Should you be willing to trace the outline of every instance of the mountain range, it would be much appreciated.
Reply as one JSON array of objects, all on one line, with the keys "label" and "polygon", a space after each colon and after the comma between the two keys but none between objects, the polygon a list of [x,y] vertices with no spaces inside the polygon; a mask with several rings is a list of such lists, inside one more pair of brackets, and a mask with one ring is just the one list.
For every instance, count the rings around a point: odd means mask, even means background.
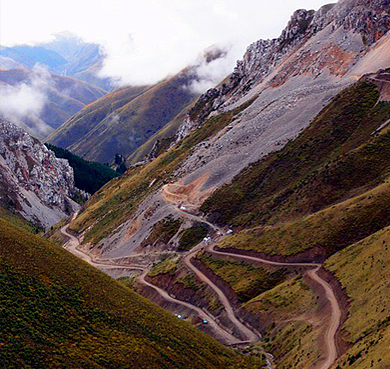
[{"label": "mountain range", "polygon": [[113,85],[111,79],[98,77],[97,73],[101,68],[104,56],[99,45],[91,43],[86,43],[71,34],[64,33],[62,34],[57,34],[52,41],[36,45],[17,45],[10,47],[2,47],[0,50],[0,66],[10,69],[23,67],[31,69],[37,64],[45,66],[52,73],[84,81],[108,91],[113,89]]},{"label": "mountain range", "polygon": [[[85,106],[106,94],[106,91],[98,87],[93,86],[84,82],[50,73],[44,69],[23,69],[14,69],[0,70],[0,92],[4,105],[1,106],[0,113],[5,119],[11,120],[28,131],[36,137],[42,139],[48,136],[48,134],[57,128],[68,119]],[[18,101],[18,104],[12,104],[11,100]]]},{"label": "mountain range", "polygon": [[[150,152],[157,141],[175,135],[186,115],[187,111],[199,95],[192,87],[193,82],[200,80],[196,70],[198,64],[186,68],[177,74],[151,86],[131,86],[120,88],[96,101],[83,109],[66,122],[48,137],[48,142],[67,149],[88,160],[98,161],[102,163],[112,162],[117,153],[127,158],[133,155],[133,163],[144,159]],[[223,52],[217,51],[205,53],[199,63],[209,63],[223,56]]]},{"label": "mountain range", "polygon": [[[1,331],[5,362],[43,367],[71,366],[81,362],[86,367],[195,368],[304,368],[325,369],[390,367],[390,328],[389,309],[390,177],[390,0],[341,0],[317,10],[297,10],[278,39],[259,40],[250,45],[232,72],[216,87],[199,96],[189,86],[198,78],[192,66],[153,86],[126,86],[109,93],[84,107],[48,137],[48,141],[90,160],[113,163],[115,157],[126,158],[129,169],[97,190],[80,208],[69,199],[75,192],[73,170],[65,160],[56,158],[44,145],[7,121],[1,121],[0,160],[0,246],[5,319]],[[59,71],[65,64],[50,52],[38,54]],[[25,220],[45,228],[44,239],[27,232],[38,230]],[[63,57],[76,52],[55,47],[52,51]],[[62,212],[55,220],[46,212]]]}]

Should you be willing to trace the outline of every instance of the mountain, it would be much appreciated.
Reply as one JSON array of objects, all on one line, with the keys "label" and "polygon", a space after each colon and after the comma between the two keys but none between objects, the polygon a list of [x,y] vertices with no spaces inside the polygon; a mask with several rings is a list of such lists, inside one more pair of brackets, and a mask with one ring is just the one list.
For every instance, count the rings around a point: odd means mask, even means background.
[{"label": "mountain", "polygon": [[[259,41],[250,46],[232,75],[218,88],[210,90],[200,97],[180,129],[184,138],[178,145],[153,162],[130,172],[122,180],[124,187],[129,186],[130,179],[141,173],[149,183],[153,181],[153,186],[142,192],[147,198],[146,203],[161,202],[161,195],[153,192],[162,182],[175,181],[175,194],[184,193],[197,207],[219,187],[229,182],[244,169],[265,158],[268,154],[281,149],[317,120],[321,112],[342,90],[350,86],[365,73],[374,72],[390,63],[390,55],[387,51],[389,33],[376,40],[383,32],[382,24],[387,20],[388,14],[383,12],[385,2],[360,2],[343,1],[333,6],[326,6],[317,11],[297,11],[279,39],[268,41]],[[375,23],[367,30],[360,18],[366,19],[367,15]],[[110,233],[121,223],[117,218],[112,226],[106,221]],[[130,242],[122,251],[127,253],[138,245]],[[352,5],[360,4],[359,10],[348,16]],[[134,199],[130,197],[131,202],[140,202],[142,197]],[[161,216],[171,214],[172,210],[167,209]],[[93,226],[86,234],[94,234]],[[91,225],[88,221],[81,230]],[[105,204],[100,194],[100,204]],[[230,197],[225,197],[228,207]],[[94,211],[101,212],[95,205]],[[287,80],[278,80],[283,76]],[[156,174],[161,171],[164,175]]]},{"label": "mountain", "polygon": [[76,192],[74,185],[73,170],[66,160],[56,158],[53,152],[49,151],[42,143],[11,123],[0,119],[0,207],[20,214],[29,221],[46,228],[58,222],[69,215],[79,207],[71,198]]},{"label": "mountain", "polygon": [[81,248],[95,259],[130,265],[141,261],[149,273],[133,285],[142,294],[174,311],[167,299],[150,292],[145,282],[167,292],[176,302],[202,308],[238,339],[255,342],[254,331],[262,333],[261,345],[273,358],[274,364],[282,368],[300,367],[305,368],[388,368],[390,361],[386,349],[389,339],[388,299],[385,291],[390,281],[386,266],[390,218],[389,156],[390,16],[389,0],[343,0],[315,11],[297,10],[279,38],[252,43],[234,70],[220,85],[204,94],[192,105],[180,127],[157,143],[149,161],[133,167],[117,180],[110,182],[88,201],[70,227],[82,237]]},{"label": "mountain", "polygon": [[173,121],[178,114],[194,100],[197,95],[190,90],[190,84],[197,77],[190,68],[153,86],[135,87],[123,87],[104,97],[82,110],[62,125],[59,129],[49,136],[48,142],[67,149],[76,154],[88,160],[98,161],[104,163],[113,161],[116,153],[127,157],[150,138],[154,134]]},{"label": "mountain", "polygon": [[245,356],[223,346],[200,331],[173,316],[64,250],[0,219],[0,274],[2,313],[0,335],[2,344],[1,355],[2,367],[76,367],[95,368],[99,367],[178,368],[259,368],[262,362],[255,357]]},{"label": "mountain", "polygon": [[[2,104],[0,113],[3,117],[13,121],[25,129],[38,138],[44,138],[51,132],[84,107],[106,94],[104,90],[84,82],[50,73],[43,69],[24,69],[18,69],[0,70],[0,91],[3,101],[9,101],[3,105]],[[12,100],[20,100],[18,105],[12,104]]]},{"label": "mountain", "polygon": [[37,62],[38,63],[47,66],[50,70],[54,71],[60,69],[66,65],[67,61],[60,55],[53,50],[49,50],[41,46],[18,45],[11,47],[5,47],[0,50],[2,56],[8,58],[12,59],[16,62],[21,64],[29,68],[33,68]]},{"label": "mountain", "polygon": [[[2,66],[9,65],[11,60],[21,66],[31,69],[37,64],[44,66],[53,73],[82,80],[90,83],[105,90],[112,90],[113,86],[111,81],[107,78],[102,78],[98,77],[98,73],[101,68],[104,57],[98,44],[86,43],[71,34],[64,33],[55,35],[54,40],[38,45],[18,45],[10,47],[2,47],[0,50],[0,57],[3,59]],[[12,64],[9,68],[15,68]]]}]

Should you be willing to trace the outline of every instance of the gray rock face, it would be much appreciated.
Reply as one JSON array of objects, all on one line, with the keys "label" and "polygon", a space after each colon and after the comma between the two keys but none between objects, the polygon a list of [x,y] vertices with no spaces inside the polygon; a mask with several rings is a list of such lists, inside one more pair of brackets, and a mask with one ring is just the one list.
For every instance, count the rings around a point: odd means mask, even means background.
[{"label": "gray rock face", "polygon": [[73,170],[65,159],[59,159],[39,141],[20,128],[5,120],[0,120],[0,186],[1,202],[4,206],[13,208],[30,221],[38,223],[45,227],[55,224],[76,209],[78,205],[68,198],[75,192]]}]

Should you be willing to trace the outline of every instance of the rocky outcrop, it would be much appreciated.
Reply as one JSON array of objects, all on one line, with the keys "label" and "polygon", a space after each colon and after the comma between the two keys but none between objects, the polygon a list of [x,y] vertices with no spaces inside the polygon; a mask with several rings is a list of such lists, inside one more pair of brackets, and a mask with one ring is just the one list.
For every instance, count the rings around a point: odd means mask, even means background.
[{"label": "rocky outcrop", "polygon": [[73,170],[65,159],[59,159],[39,141],[31,136],[20,128],[5,120],[0,120],[0,204],[18,212],[28,220],[46,227],[56,223],[74,211],[79,206],[69,198],[75,193]]}]

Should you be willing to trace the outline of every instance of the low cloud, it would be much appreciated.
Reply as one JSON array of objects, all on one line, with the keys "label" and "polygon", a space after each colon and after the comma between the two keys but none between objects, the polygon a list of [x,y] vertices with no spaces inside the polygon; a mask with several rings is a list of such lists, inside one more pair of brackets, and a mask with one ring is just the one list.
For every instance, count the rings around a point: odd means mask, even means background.
[{"label": "low cloud", "polygon": [[[8,14],[0,20],[2,42],[6,45],[21,43],[37,43],[49,40],[50,35],[66,30],[77,35],[87,42],[94,42],[101,45],[107,57],[100,75],[113,78],[118,85],[138,85],[153,84],[171,75],[196,62],[198,54],[211,45],[222,47],[234,45],[224,59],[199,68],[200,82],[192,86],[199,91],[218,82],[233,70],[237,59],[241,59],[247,46],[258,39],[278,37],[294,11],[299,8],[316,9],[330,0],[275,0],[271,2],[267,0],[128,0],[97,1],[93,0],[68,0],[59,13],[51,0],[36,0],[23,3],[24,12],[20,12],[20,5],[18,1],[5,1],[3,14]],[[45,12],[38,11],[45,8]]]},{"label": "low cloud", "polygon": [[138,85],[153,84],[170,75],[174,75],[184,68],[197,62],[197,55],[211,45],[229,50],[225,56],[211,63],[205,63],[197,68],[200,79],[191,86],[197,92],[203,92],[217,84],[233,71],[237,60],[241,59],[248,45],[261,38],[278,37],[295,9],[306,7],[317,7],[327,0],[276,0],[271,5],[268,1],[238,0],[201,0],[193,1],[171,0],[145,0],[132,8],[136,11],[125,13],[128,21],[122,21],[120,15],[117,24],[109,32],[115,32],[116,37],[102,38],[101,41],[106,57],[101,76],[113,78],[118,85]]},{"label": "low cloud", "polygon": [[28,79],[24,82],[19,83],[15,85],[11,85],[4,83],[0,83],[0,113],[2,117],[26,129],[32,134],[37,137],[43,137],[47,135],[50,130],[47,124],[40,119],[40,115],[48,99],[48,91],[52,83],[51,76],[47,69],[37,64],[29,75]]}]

